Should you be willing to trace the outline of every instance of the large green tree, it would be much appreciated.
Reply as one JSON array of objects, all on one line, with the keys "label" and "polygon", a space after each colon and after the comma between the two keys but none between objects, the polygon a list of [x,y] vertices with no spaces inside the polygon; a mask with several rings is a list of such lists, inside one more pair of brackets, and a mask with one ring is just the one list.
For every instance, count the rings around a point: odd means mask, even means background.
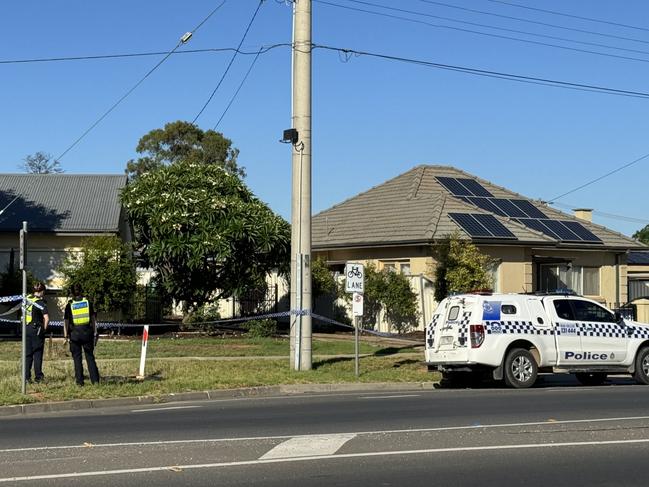
[{"label": "large green tree", "polygon": [[97,311],[120,311],[128,312],[136,289],[136,268],[131,245],[124,243],[116,236],[100,236],[87,238],[82,241],[80,252],[69,254],[58,269],[65,279],[65,287],[68,292],[75,283],[81,285],[84,295],[92,301]]},{"label": "large green tree", "polygon": [[435,279],[435,300],[440,301],[452,293],[459,293],[480,290],[491,289],[493,285],[490,270],[495,263],[493,259],[483,253],[474,245],[470,241],[461,239],[457,233],[449,236],[434,244],[432,249],[435,262],[435,266],[432,272]]},{"label": "large green tree", "polygon": [[128,185],[122,193],[122,200],[135,230],[136,240],[144,262],[157,271],[159,281],[169,296],[184,302],[188,308],[195,309],[209,301],[240,294],[263,286],[267,273],[275,269],[285,269],[290,251],[290,229],[287,222],[272,212],[264,203],[257,199],[236,174],[216,164],[204,164],[191,159],[178,161],[143,174]]},{"label": "large green tree", "polygon": [[204,131],[192,123],[183,121],[177,121],[166,124],[163,129],[154,129],[140,139],[136,149],[140,157],[127,163],[126,172],[132,179],[138,177],[147,172],[181,161],[214,165],[222,167],[228,172],[241,176],[245,176],[244,170],[237,165],[238,149],[232,147],[232,141],[224,137],[221,133],[211,130]]},{"label": "large green tree", "polygon": [[645,227],[641,229],[634,233],[632,237],[637,240],[647,245],[649,245],[649,225],[646,225]]}]

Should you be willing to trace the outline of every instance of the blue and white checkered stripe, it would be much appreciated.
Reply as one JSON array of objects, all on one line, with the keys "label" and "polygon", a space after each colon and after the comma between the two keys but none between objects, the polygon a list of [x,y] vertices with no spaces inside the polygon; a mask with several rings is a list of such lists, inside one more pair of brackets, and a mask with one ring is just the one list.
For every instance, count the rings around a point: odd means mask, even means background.
[{"label": "blue and white checkered stripe", "polygon": [[554,329],[540,329],[535,327],[531,321],[528,322],[524,321],[502,321],[498,322],[494,321],[488,321],[486,324],[486,330],[487,334],[522,334],[545,335],[554,335]]},{"label": "blue and white checkered stripe", "polygon": [[431,322],[427,326],[425,331],[426,335],[426,343],[429,348],[434,346],[435,329],[441,315],[437,314],[432,317]]},{"label": "blue and white checkered stripe", "polygon": [[468,337],[469,323],[471,319],[471,311],[464,311],[461,318],[458,331],[458,345],[461,347],[466,347],[468,343],[467,338]]}]

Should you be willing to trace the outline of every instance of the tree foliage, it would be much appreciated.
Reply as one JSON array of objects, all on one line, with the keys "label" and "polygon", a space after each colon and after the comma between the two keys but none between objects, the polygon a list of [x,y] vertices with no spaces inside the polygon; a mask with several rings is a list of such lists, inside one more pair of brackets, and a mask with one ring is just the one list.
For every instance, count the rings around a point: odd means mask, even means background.
[{"label": "tree foliage", "polygon": [[[0,296],[7,296],[22,294],[22,271],[17,268],[10,262],[2,273],[0,273]],[[26,272],[27,282],[27,292],[31,294],[36,279],[30,271]]]},{"label": "tree foliage", "polygon": [[23,160],[23,163],[18,167],[25,172],[36,174],[54,174],[63,173],[64,171],[61,166],[59,161],[53,160],[51,155],[40,151],[31,155],[27,155]]},{"label": "tree foliage", "polygon": [[311,261],[312,294],[314,299],[324,295],[330,295],[336,297],[339,295],[339,286],[335,279],[332,271],[327,267],[326,260],[321,258],[317,258]]},{"label": "tree foliage", "polygon": [[484,254],[474,245],[469,241],[460,239],[459,234],[453,234],[438,242],[433,245],[433,256],[436,262],[434,271],[435,281],[435,300],[440,301],[452,293],[460,293],[483,289],[492,289],[493,283],[489,269],[495,264],[495,260]]},{"label": "tree foliage", "polygon": [[[417,307],[417,295],[412,291],[409,280],[405,275],[389,270],[378,271],[372,263],[365,266],[364,298],[364,313],[360,320],[364,327],[373,327],[380,319],[380,313],[384,310],[384,317],[391,326],[399,332],[405,332],[417,325],[418,316]],[[349,299],[351,295],[347,294],[345,298]]]},{"label": "tree foliage", "polygon": [[238,149],[232,147],[232,142],[221,134],[212,130],[203,131],[194,124],[183,121],[176,121],[165,125],[164,129],[154,129],[142,137],[135,150],[141,155],[138,159],[128,161],[126,171],[132,179],[140,176],[145,173],[180,161],[214,165],[224,168],[227,172],[241,176],[245,176],[244,170],[237,165]]},{"label": "tree foliage", "polygon": [[68,294],[71,287],[75,284],[80,285],[86,297],[92,301],[97,311],[106,312],[122,310],[128,311],[136,289],[137,276],[131,245],[123,243],[117,236],[88,237],[82,241],[80,253],[70,253],[58,269],[65,279],[65,289]]},{"label": "tree foliage", "polygon": [[647,245],[649,245],[649,225],[646,225],[645,227],[641,229],[634,233],[632,237],[637,240]]},{"label": "tree foliage", "polygon": [[122,200],[135,230],[137,244],[145,264],[156,270],[161,284],[168,295],[194,309],[209,301],[240,294],[263,286],[268,272],[274,269],[284,270],[288,262],[290,243],[290,229],[288,223],[255,197],[236,174],[216,164],[204,164],[191,160],[180,160],[151,172],[144,173],[123,190]]}]

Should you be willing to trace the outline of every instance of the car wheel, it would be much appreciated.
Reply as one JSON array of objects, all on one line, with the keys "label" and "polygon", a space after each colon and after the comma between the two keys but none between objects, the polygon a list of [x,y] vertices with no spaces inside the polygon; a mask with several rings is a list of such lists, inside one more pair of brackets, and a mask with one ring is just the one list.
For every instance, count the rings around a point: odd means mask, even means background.
[{"label": "car wheel", "polygon": [[607,377],[607,373],[600,373],[594,372],[596,373],[576,373],[575,375],[577,379],[582,385],[587,386],[595,386],[603,384]]},{"label": "car wheel", "polygon": [[645,385],[649,385],[649,346],[641,349],[638,353],[636,357],[634,377],[637,383]]},{"label": "car wheel", "polygon": [[513,349],[508,354],[505,360],[505,370],[504,379],[507,386],[514,388],[526,388],[530,387],[536,382],[538,371],[538,366],[532,354],[528,351],[524,349]]}]

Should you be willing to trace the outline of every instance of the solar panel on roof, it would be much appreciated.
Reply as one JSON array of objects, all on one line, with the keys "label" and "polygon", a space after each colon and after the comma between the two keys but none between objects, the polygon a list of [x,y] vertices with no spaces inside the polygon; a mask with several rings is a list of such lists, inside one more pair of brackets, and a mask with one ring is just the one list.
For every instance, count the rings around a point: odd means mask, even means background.
[{"label": "solar panel on roof", "polygon": [[544,224],[562,240],[567,241],[582,241],[582,239],[559,221],[555,220],[539,220]]},{"label": "solar panel on roof", "polygon": [[496,214],[502,216],[507,216],[502,210],[493,204],[489,198],[479,197],[467,197],[466,199],[471,203],[476,206],[485,210]]},{"label": "solar panel on roof", "polygon": [[526,218],[528,215],[515,205],[511,201],[507,199],[498,198],[494,198],[490,200],[508,216],[516,218]]},{"label": "solar panel on roof", "polygon": [[449,213],[449,215],[466,233],[473,237],[494,237],[501,238],[516,239],[515,235],[510,231],[492,215],[481,214]]},{"label": "solar panel on roof", "polygon": [[516,238],[514,234],[510,231],[500,222],[492,215],[480,214],[473,214],[472,216],[496,237],[505,238]]},{"label": "solar panel on roof", "polygon": [[459,213],[449,213],[449,216],[469,235],[473,237],[489,237],[493,236],[490,232],[475,219],[471,214]]},{"label": "solar panel on roof", "polygon": [[455,178],[436,176],[437,181],[445,187],[452,194],[456,196],[473,196],[472,192],[464,186],[458,182]]},{"label": "solar panel on roof", "polygon": [[560,239],[558,235],[553,232],[540,221],[541,220],[535,219],[525,218],[517,219],[517,221],[527,227],[542,233],[552,238]]},{"label": "solar panel on roof", "polygon": [[489,197],[493,197],[493,194],[492,194],[478,182],[472,179],[466,178],[457,178],[457,181],[468,189],[476,196]]},{"label": "solar panel on roof", "polygon": [[602,243],[601,239],[594,234],[581,224],[581,223],[573,221],[561,221],[564,225],[568,227],[569,229],[583,240],[589,242],[593,242]]},{"label": "solar panel on roof", "polygon": [[520,209],[526,213],[530,218],[547,218],[547,216],[535,206],[527,200],[515,199],[509,200]]}]

